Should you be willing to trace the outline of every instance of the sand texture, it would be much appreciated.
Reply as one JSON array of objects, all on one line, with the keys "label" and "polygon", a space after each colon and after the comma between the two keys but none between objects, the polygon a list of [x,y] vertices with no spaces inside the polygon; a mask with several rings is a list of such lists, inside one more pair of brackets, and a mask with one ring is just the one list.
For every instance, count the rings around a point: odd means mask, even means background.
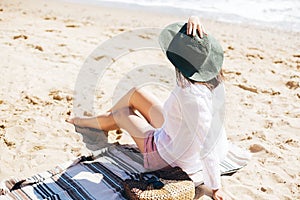
[{"label": "sand texture", "polygon": [[[128,9],[114,8],[49,1],[27,0],[0,0],[0,73],[0,180],[16,177],[27,177],[89,152],[81,135],[76,133],[73,126],[64,121],[73,113],[73,107],[75,86],[84,63],[94,50],[106,41],[126,32],[148,27],[161,28],[168,24],[179,20],[184,22],[189,15],[183,16]],[[230,24],[206,20],[202,20],[207,30],[220,40],[225,52],[224,72],[226,79],[226,126],[228,138],[237,145],[252,152],[252,160],[246,167],[231,176],[222,177],[223,189],[233,199],[284,199],[289,200],[300,199],[300,37],[299,33],[272,29],[265,29],[245,24]],[[104,112],[112,105],[112,97],[115,93],[120,94],[129,88],[132,83],[140,84],[145,77],[141,75],[147,74],[159,85],[149,86],[161,101],[165,100],[174,82],[173,74],[169,73],[171,68],[161,51],[144,50],[129,53],[112,60],[112,64],[98,80],[94,96],[94,109],[90,110],[78,107],[83,116]],[[165,72],[163,68],[157,73],[149,68],[138,68],[155,63],[162,63],[170,67]],[[122,140],[122,134],[111,132],[109,141]],[[153,39],[151,34],[139,36],[146,41]],[[93,60],[102,60],[101,54]],[[114,51],[119,47],[111,47]]]}]

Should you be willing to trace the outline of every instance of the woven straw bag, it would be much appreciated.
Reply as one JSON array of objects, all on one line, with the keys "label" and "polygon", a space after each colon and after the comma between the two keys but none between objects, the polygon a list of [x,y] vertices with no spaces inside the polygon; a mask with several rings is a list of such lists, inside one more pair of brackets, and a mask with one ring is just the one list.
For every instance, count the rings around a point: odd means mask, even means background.
[{"label": "woven straw bag", "polygon": [[194,198],[195,192],[195,187],[193,182],[188,176],[182,169],[178,167],[170,168],[164,170],[159,170],[151,172],[143,173],[139,174],[138,180],[127,179],[123,183],[125,194],[128,199],[133,200],[189,200]]}]

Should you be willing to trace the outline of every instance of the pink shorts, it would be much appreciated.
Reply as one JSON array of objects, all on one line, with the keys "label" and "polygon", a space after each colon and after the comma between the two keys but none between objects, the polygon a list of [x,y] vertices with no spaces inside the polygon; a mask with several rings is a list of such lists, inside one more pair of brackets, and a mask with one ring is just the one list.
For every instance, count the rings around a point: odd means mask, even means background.
[{"label": "pink shorts", "polygon": [[157,150],[157,147],[154,141],[154,136],[155,130],[151,130],[146,133],[147,137],[144,140],[144,152],[146,153],[143,153],[144,159],[144,168],[152,170],[156,170],[161,169],[167,167],[169,167],[169,165],[159,154]]}]

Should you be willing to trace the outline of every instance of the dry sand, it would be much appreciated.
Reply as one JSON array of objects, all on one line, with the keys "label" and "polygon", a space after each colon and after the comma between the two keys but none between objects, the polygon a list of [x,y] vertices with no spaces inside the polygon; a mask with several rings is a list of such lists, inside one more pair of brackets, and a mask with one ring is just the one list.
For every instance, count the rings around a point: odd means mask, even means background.
[{"label": "dry sand", "polygon": [[[78,74],[86,58],[103,42],[121,33],[141,27],[161,27],[178,20],[185,21],[187,17],[146,11],[140,12],[134,9],[123,9],[55,2],[32,0],[22,1],[1,0],[0,5],[0,58],[1,62],[0,99],[0,181],[12,177],[26,177],[51,168],[61,163],[88,152],[81,136],[75,133],[72,126],[63,121],[72,113],[74,89]],[[224,66],[227,90],[226,107],[226,126],[229,139],[239,146],[253,152],[252,160],[247,166],[232,176],[222,178],[223,187],[227,194],[234,199],[296,199],[300,198],[300,91],[300,34],[263,28],[242,24],[230,24],[204,20],[205,27],[220,40],[225,51],[225,61]],[[167,63],[161,52],[140,52],[120,57],[100,80],[95,95],[95,113],[104,112],[111,104],[112,92],[123,77],[137,66],[160,62]],[[173,85],[170,74],[149,73],[160,81],[165,88],[155,87],[154,92],[162,101],[168,95],[168,87]],[[110,135],[112,142],[117,135],[113,132]],[[134,79],[140,81],[143,76],[135,76]]]}]

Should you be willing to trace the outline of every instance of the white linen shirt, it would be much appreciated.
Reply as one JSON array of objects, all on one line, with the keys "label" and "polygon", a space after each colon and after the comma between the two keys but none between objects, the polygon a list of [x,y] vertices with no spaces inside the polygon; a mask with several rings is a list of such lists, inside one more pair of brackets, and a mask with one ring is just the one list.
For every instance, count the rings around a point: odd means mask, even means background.
[{"label": "white linen shirt", "polygon": [[[199,177],[203,176],[204,184],[213,189],[217,189],[221,187],[219,164],[226,155],[228,148],[226,134],[223,126],[225,94],[224,93],[224,86],[222,83],[211,92],[206,86],[199,84],[192,84],[185,88],[176,86],[165,103],[164,106],[164,123],[161,129],[156,130],[154,138],[160,156],[172,166],[178,166],[188,173],[196,185]],[[203,175],[201,171],[203,169]]]}]

